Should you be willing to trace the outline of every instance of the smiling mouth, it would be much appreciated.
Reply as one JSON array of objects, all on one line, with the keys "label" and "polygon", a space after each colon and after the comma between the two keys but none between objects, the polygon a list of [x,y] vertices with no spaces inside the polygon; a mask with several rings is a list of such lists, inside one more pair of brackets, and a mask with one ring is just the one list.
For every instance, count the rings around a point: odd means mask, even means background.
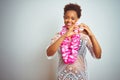
[{"label": "smiling mouth", "polygon": [[72,23],[68,23],[65,25],[70,26],[72,25]]}]

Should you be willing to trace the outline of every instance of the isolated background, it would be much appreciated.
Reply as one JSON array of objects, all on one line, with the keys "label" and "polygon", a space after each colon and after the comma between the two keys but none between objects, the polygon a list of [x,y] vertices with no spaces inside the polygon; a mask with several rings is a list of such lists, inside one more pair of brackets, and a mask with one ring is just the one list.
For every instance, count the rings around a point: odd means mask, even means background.
[{"label": "isolated background", "polygon": [[62,25],[63,25],[63,9],[65,4],[72,2],[81,5],[82,11],[82,16],[79,22],[83,22],[87,24],[89,26],[96,36],[102,48],[102,58],[99,60],[93,59],[89,53],[88,52],[86,56],[88,63],[88,72],[90,80],[119,80],[120,78],[120,62],[119,58],[120,50],[119,52],[120,46],[119,37],[120,15],[119,17],[120,11],[120,0],[0,0],[0,80],[55,80],[56,66],[56,62],[57,60],[55,56],[52,60],[48,60],[45,54],[46,54],[46,49],[49,44],[51,39],[54,35],[54,34],[60,30]]}]

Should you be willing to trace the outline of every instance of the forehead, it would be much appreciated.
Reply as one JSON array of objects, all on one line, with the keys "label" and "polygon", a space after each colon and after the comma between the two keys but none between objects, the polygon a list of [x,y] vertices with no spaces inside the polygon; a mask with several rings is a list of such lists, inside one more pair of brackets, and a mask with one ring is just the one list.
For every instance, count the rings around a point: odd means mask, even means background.
[{"label": "forehead", "polygon": [[77,12],[73,10],[68,10],[65,14],[65,16],[77,16]]}]

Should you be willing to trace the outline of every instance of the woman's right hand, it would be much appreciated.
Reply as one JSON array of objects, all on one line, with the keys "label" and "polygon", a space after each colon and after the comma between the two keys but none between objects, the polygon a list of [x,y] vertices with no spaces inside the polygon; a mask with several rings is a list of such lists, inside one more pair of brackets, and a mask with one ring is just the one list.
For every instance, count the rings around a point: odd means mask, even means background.
[{"label": "woman's right hand", "polygon": [[66,37],[69,37],[74,34],[77,34],[73,31],[78,28],[77,27],[76,25],[71,25],[73,26],[69,26],[67,32],[65,33]]}]

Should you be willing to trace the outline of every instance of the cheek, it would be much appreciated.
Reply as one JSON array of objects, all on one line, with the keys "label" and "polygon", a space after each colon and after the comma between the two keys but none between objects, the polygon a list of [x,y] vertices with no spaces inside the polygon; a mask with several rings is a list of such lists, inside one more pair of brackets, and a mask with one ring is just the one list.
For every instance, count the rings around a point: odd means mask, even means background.
[{"label": "cheek", "polygon": [[73,20],[72,23],[74,24],[78,21],[75,20]]},{"label": "cheek", "polygon": [[68,21],[64,19],[64,23],[67,23]]}]

